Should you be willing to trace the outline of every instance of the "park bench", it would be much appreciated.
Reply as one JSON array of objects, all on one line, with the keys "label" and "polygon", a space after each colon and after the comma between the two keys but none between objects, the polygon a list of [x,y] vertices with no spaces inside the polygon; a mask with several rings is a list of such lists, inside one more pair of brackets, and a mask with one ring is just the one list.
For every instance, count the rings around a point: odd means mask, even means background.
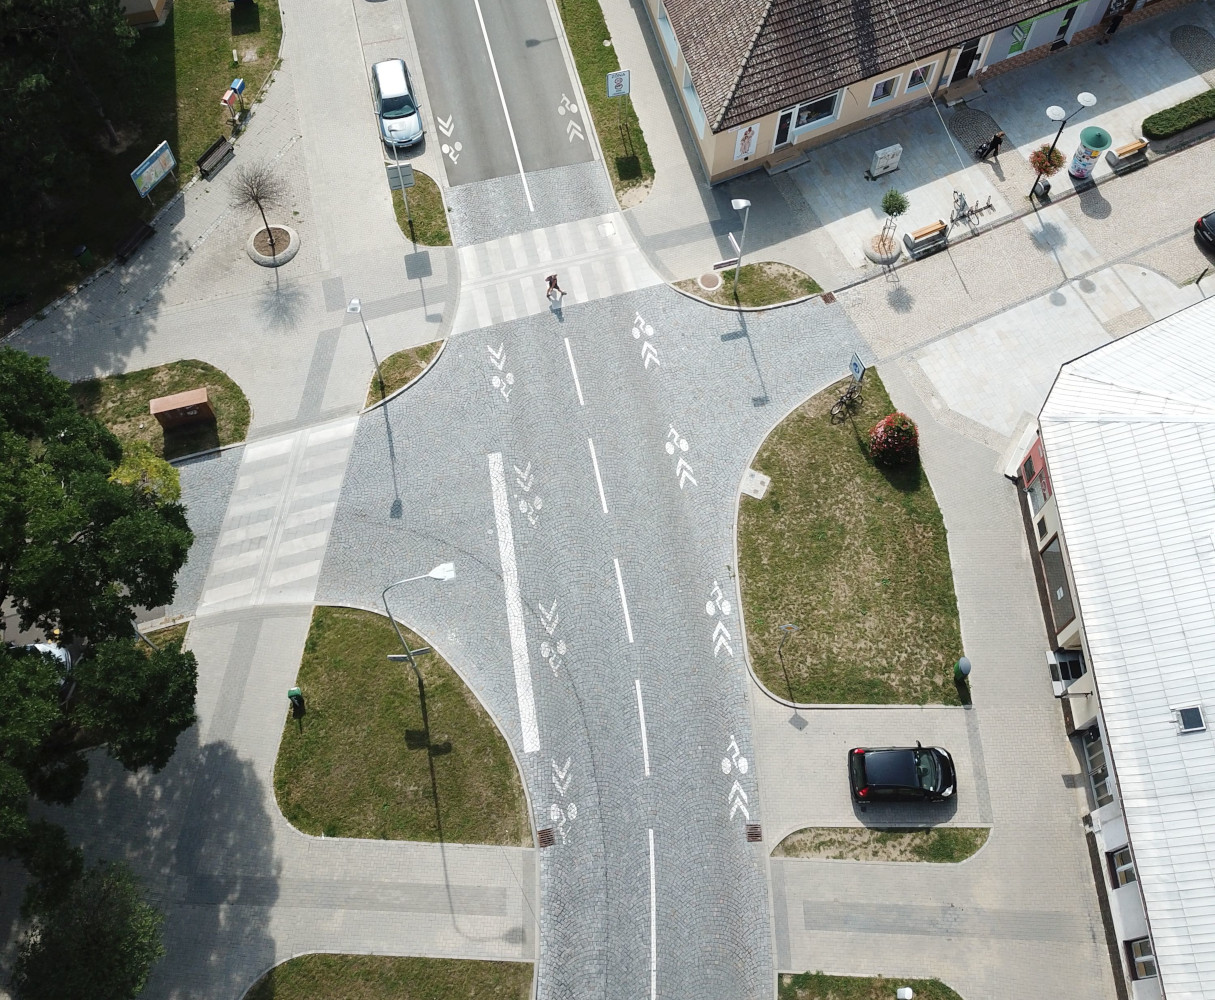
[{"label": "park bench", "polygon": [[224,137],[220,137],[197,159],[196,164],[202,177],[209,180],[211,175],[219,170],[229,156],[234,155],[234,148],[230,140]]},{"label": "park bench", "polygon": [[1108,152],[1107,159],[1113,169],[1119,173],[1129,172],[1133,170],[1146,165],[1148,161],[1146,153],[1148,146],[1147,140],[1140,138]]},{"label": "park bench", "polygon": [[116,247],[115,256],[120,263],[124,263],[148,240],[155,234],[155,229],[146,222],[138,221],[129,233]]},{"label": "park bench", "polygon": [[927,256],[944,248],[947,244],[947,236],[948,228],[942,220],[937,221],[903,236],[904,245],[910,257],[914,260]]}]

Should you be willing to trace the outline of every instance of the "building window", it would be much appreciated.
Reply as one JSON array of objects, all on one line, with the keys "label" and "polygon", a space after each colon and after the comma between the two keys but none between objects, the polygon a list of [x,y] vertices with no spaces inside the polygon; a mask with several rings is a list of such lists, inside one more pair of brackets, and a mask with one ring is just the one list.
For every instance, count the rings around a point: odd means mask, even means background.
[{"label": "building window", "polygon": [[1199,706],[1191,706],[1174,710],[1180,733],[1204,732],[1206,728],[1202,711]]},{"label": "building window", "polygon": [[1045,471],[1041,471],[1025,489],[1029,499],[1032,514],[1036,515],[1050,498],[1052,494],[1049,478]]},{"label": "building window", "polygon": [[870,106],[890,99],[896,93],[900,77],[896,76],[882,81],[874,86],[870,102]]},{"label": "building window", "polygon": [[1097,807],[1101,807],[1113,801],[1112,785],[1103,744],[1098,730],[1094,727],[1085,738],[1084,744],[1087,768],[1092,790]]},{"label": "building window", "polygon": [[910,92],[924,87],[930,85],[936,68],[936,63],[931,63],[913,69],[909,75],[906,92]]},{"label": "building window", "polygon": [[668,56],[673,64],[678,63],[679,53],[678,43],[664,5],[660,3],[657,16],[659,32],[663,40]]},{"label": "building window", "polygon": [[830,121],[834,121],[837,115],[839,92],[838,92],[803,103],[798,107],[794,122],[794,128],[799,131],[808,128]]},{"label": "building window", "polygon": [[1150,978],[1155,978],[1158,974],[1150,939],[1146,937],[1126,942],[1128,957],[1132,972],[1132,978],[1136,980]]},{"label": "building window", "polygon": [[1042,518],[1037,521],[1037,528],[1038,536],[1040,541],[1046,539],[1048,532],[1048,528],[1045,517]]},{"label": "building window", "polygon": [[682,88],[685,101],[688,108],[692,126],[697,138],[703,137],[706,120],[702,105],[697,94],[689,71],[685,65]]},{"label": "building window", "polygon": [[1114,889],[1136,881],[1136,875],[1129,845],[1111,852],[1107,855],[1110,871],[1111,881]]},{"label": "building window", "polygon": [[1040,553],[1047,590],[1056,633],[1073,620],[1075,613],[1058,535]]}]

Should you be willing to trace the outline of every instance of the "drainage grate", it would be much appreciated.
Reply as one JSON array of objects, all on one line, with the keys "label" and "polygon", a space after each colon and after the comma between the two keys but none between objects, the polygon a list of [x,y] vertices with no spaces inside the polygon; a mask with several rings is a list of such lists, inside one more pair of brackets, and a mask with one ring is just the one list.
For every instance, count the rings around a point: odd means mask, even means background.
[{"label": "drainage grate", "polygon": [[554,829],[550,827],[541,829],[538,832],[539,847],[543,848],[555,845],[555,836]]},{"label": "drainage grate", "polygon": [[755,823],[749,823],[745,825],[746,839],[749,842],[762,842],[762,829],[761,824]]},{"label": "drainage grate", "polygon": [[822,294],[822,300],[824,304],[831,304],[835,302],[836,298],[832,292],[829,291]]}]

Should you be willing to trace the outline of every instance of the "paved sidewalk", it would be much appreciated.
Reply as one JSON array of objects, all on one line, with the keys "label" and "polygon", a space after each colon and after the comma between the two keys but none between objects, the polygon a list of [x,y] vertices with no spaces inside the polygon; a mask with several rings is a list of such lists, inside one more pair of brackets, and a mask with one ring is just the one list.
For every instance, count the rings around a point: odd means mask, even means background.
[{"label": "paved sidewalk", "polygon": [[[186,643],[199,658],[198,725],[181,737],[176,755],[162,773],[129,775],[110,760],[94,756],[86,789],[72,808],[47,810],[92,857],[125,858],[145,883],[154,902],[166,910],[166,957],[157,965],[145,996],[150,1000],[237,1000],[264,970],[295,955],[310,951],[532,960],[535,953],[535,856],[531,849],[314,838],[302,835],[283,820],[273,795],[273,769],[286,712],[286,691],[294,682],[311,616],[311,606],[249,610],[192,622]],[[19,900],[7,892],[5,919]]]}]

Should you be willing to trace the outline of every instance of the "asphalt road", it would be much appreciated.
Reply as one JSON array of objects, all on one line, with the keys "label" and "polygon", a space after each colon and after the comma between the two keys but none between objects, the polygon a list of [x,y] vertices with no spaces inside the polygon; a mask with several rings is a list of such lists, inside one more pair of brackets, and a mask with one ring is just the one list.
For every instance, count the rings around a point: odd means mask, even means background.
[{"label": "asphalt road", "polygon": [[517,752],[539,829],[551,829],[555,843],[541,851],[539,998],[695,996],[736,1000],[771,996],[773,978],[765,843],[747,843],[746,822],[760,823],[733,570],[733,522],[739,480],[759,439],[795,400],[842,373],[856,342],[839,308],[814,308],[811,331],[788,311],[750,319],[697,307],[664,288],[609,299],[455,338],[434,370],[382,412],[363,418],[335,521],[317,600],[373,605],[381,583],[454,560],[456,580],[411,587],[394,610],[436,645],[484,700]]},{"label": "asphalt road", "polygon": [[586,134],[589,127],[563,59],[556,30],[544,0],[413,0],[408,7],[430,103],[430,118],[434,128],[429,137],[441,150],[449,187],[593,160],[593,149]]}]

